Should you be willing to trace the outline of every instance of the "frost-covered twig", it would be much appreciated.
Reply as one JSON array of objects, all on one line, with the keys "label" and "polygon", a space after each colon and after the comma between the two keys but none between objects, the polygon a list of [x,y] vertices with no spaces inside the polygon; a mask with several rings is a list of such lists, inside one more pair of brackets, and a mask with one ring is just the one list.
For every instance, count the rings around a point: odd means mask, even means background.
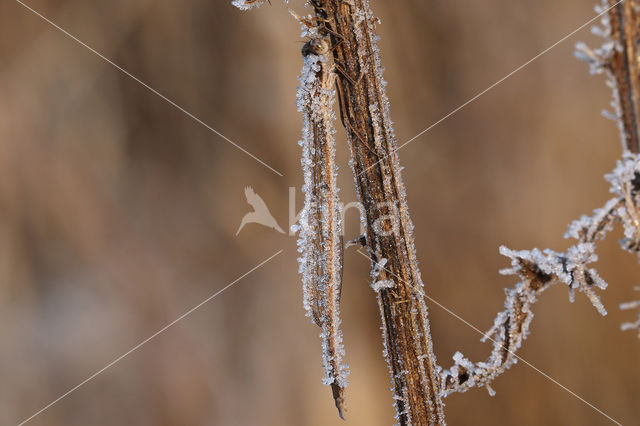
[{"label": "frost-covered twig", "polygon": [[506,290],[505,310],[498,314],[491,329],[485,335],[484,340],[490,340],[495,344],[489,357],[485,362],[472,363],[459,352],[454,355],[454,365],[441,373],[442,387],[444,395],[456,392],[463,392],[475,386],[487,386],[491,393],[490,383],[518,360],[516,353],[527,336],[533,316],[532,307],[539,295],[553,284],[562,283],[568,285],[571,302],[576,289],[586,295],[601,314],[607,313],[594,288],[606,289],[607,284],[589,264],[598,260],[595,251],[597,241],[603,239],[614,223],[622,223],[626,236],[621,242],[622,248],[638,254],[640,247],[640,236],[637,224],[638,205],[640,205],[640,188],[636,185],[640,171],[640,156],[628,153],[612,173],[606,176],[611,184],[611,191],[616,195],[601,208],[595,210],[591,216],[583,216],[571,224],[565,237],[577,239],[577,243],[569,248],[564,254],[548,250],[514,251],[502,246],[500,252],[511,259],[512,267],[500,273],[518,275],[521,281],[512,289]]},{"label": "frost-covered twig", "polygon": [[308,34],[311,38],[302,49],[304,63],[298,90],[298,110],[303,113],[302,165],[304,178],[305,202],[298,227],[300,236],[298,244],[301,255],[299,261],[303,282],[304,306],[312,321],[322,329],[323,363],[325,374],[323,384],[331,386],[335,403],[341,417],[343,417],[344,389],[347,384],[348,368],[344,362],[344,350],[340,325],[339,309],[342,274],[342,257],[343,249],[340,208],[337,184],[337,167],[335,161],[334,114],[335,90],[330,69],[332,65],[328,41],[311,28]]},{"label": "frost-covered twig", "polygon": [[441,373],[444,396],[454,392],[463,392],[475,386],[487,386],[491,393],[490,383],[518,360],[516,354],[529,332],[529,327],[533,317],[532,306],[537,300],[540,293],[556,283],[566,283],[572,292],[576,288],[585,293],[602,314],[606,313],[598,297],[593,290],[594,286],[604,289],[606,285],[593,269],[589,269],[586,264],[596,259],[593,253],[594,244],[579,244],[572,247],[567,254],[557,253],[549,250],[513,251],[501,246],[500,253],[511,258],[512,268],[500,273],[518,275],[521,280],[514,288],[506,290],[505,310],[499,313],[495,319],[493,327],[485,334],[483,340],[490,340],[495,344],[487,361],[472,363],[459,352],[454,355],[454,365]]}]

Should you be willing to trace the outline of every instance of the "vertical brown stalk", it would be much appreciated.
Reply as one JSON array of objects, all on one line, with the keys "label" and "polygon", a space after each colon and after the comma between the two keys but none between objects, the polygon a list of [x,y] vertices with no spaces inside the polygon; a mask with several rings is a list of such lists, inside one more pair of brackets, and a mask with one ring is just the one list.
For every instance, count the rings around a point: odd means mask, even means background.
[{"label": "vertical brown stalk", "polygon": [[[357,190],[365,211],[366,243],[374,264],[373,286],[377,293],[383,325],[385,345],[393,387],[398,420],[401,425],[441,425],[445,424],[436,362],[433,352],[423,288],[417,263],[412,231],[396,150],[397,146],[390,118],[374,30],[375,19],[366,0],[312,0],[315,14],[331,41],[340,102],[341,119],[346,129],[352,157]],[[385,267],[375,267],[380,261]],[[386,275],[385,268],[391,273]]]},{"label": "vertical brown stalk", "polygon": [[[616,95],[618,99],[621,129],[624,146],[629,151],[635,153],[640,152],[640,47],[640,2],[636,0],[625,0],[609,10],[608,15],[611,34],[611,39],[617,44],[609,61],[606,65],[616,82]],[[620,0],[607,0],[610,7]]]}]

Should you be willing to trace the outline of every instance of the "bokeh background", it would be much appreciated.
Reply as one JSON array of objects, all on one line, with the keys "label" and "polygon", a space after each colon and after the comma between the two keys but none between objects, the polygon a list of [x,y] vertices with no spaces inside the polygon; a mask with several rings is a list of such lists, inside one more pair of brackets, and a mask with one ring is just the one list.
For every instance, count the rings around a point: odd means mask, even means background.
[{"label": "bokeh background", "polygon": [[[29,5],[284,174],[279,177],[17,3],[0,2],[0,424],[19,423],[206,298],[282,248],[283,253],[29,422],[33,425],[392,425],[393,411],[374,295],[368,285],[368,262],[354,251],[347,251],[343,296],[344,335],[351,373],[346,424],[337,418],[329,388],[322,386],[318,330],[304,317],[294,238],[253,223],[235,235],[243,215],[251,210],[244,197],[244,186],[253,186],[285,230],[289,221],[291,186],[295,195],[295,212],[301,208],[300,119],[294,104],[300,62],[300,29],[286,8],[306,13],[301,0],[242,13],[225,0],[29,0]],[[425,286],[432,297],[484,331],[490,326],[515,278],[496,273],[509,263],[497,253],[500,243],[519,250],[535,247],[563,250],[571,243],[561,238],[569,222],[608,200],[608,186],[601,176],[612,169],[621,149],[615,124],[599,116],[610,101],[610,90],[571,54],[575,42],[601,43],[585,29],[400,151]],[[381,48],[399,142],[405,141],[594,16],[593,1],[439,1],[407,0],[372,4],[381,19]],[[600,248],[599,270],[611,286],[602,296],[610,315],[602,318],[582,295],[570,305],[565,287],[548,290],[536,306],[531,335],[520,353],[524,358],[623,424],[637,424],[640,417],[640,342],[632,332],[621,333],[619,325],[636,314],[617,310],[618,303],[638,298],[631,288],[640,283],[637,260],[617,247],[618,230]],[[495,381],[496,397],[480,389],[446,398],[447,419],[450,425],[606,425],[610,421],[522,363]],[[491,345],[480,343],[478,333],[429,302],[436,355],[441,365],[449,366],[456,349],[477,361],[487,357]],[[343,130],[339,131],[341,182],[343,201],[355,201]],[[348,213],[346,239],[358,236],[357,213]]]}]

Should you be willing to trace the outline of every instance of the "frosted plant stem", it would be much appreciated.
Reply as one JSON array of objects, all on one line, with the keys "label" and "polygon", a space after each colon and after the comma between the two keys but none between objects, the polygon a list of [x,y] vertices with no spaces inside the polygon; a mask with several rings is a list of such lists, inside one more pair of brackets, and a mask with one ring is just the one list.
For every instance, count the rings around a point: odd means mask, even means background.
[{"label": "frosted plant stem", "polygon": [[[341,117],[346,129],[351,152],[351,160],[359,199],[364,207],[363,220],[366,231],[366,244],[373,261],[373,286],[379,301],[386,355],[390,372],[397,420],[402,425],[445,425],[435,357],[433,353],[427,312],[412,234],[413,226],[409,217],[396,149],[397,145],[389,114],[389,105],[385,89],[374,27],[376,22],[367,0],[340,1],[336,0],[311,0],[315,16],[331,42],[336,71]],[[399,279],[386,274],[377,265],[381,260]],[[417,283],[414,288],[406,282]]]}]

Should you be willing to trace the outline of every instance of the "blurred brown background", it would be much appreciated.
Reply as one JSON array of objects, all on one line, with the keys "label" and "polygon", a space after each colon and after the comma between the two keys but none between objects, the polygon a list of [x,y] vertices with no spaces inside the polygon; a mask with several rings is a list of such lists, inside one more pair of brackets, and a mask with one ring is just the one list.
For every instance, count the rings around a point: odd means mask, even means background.
[{"label": "blurred brown background", "polygon": [[[112,0],[29,0],[29,5],[280,171],[285,177],[277,176],[12,0],[0,4],[0,424],[17,424],[278,250],[285,252],[31,421],[31,425],[339,425],[329,389],[321,385],[319,332],[303,315],[294,238],[254,224],[234,236],[242,217],[249,210],[243,188],[251,185],[264,199],[283,228],[288,227],[289,187],[296,187],[297,211],[301,206],[298,138],[301,120],[294,103],[300,62],[299,28],[282,2],[243,14],[226,1]],[[500,243],[516,249],[547,247],[563,251],[570,243],[561,238],[569,222],[605,202],[609,188],[601,176],[612,168],[620,152],[617,128],[599,114],[610,103],[610,90],[571,55],[575,41],[601,43],[585,29],[401,151],[424,281],[431,296],[484,331],[489,327],[514,279],[496,274],[508,262],[497,254]],[[593,1],[421,1],[373,2],[381,19],[381,46],[399,143],[405,141],[595,15]],[[636,298],[632,286],[640,284],[637,260],[617,247],[618,230],[600,248],[600,272],[611,285],[602,298],[610,313],[603,319],[582,295],[571,305],[565,288],[557,287],[543,295],[521,356],[624,424],[637,424],[640,417],[640,342],[632,332],[621,333],[618,325],[636,314],[617,310],[618,303]],[[353,250],[346,253],[343,307],[345,342],[351,371],[346,425],[390,425],[394,419],[374,295],[367,283],[369,263]],[[495,382],[495,398],[482,389],[446,398],[447,419],[450,425],[606,425],[608,420],[525,365],[519,364]],[[456,349],[475,360],[485,359],[490,349],[472,329],[430,303],[436,356],[447,367]],[[341,131],[341,193],[345,203],[356,199]],[[357,214],[349,213],[346,239],[357,235]],[[302,0],[288,5],[303,15]]]}]

